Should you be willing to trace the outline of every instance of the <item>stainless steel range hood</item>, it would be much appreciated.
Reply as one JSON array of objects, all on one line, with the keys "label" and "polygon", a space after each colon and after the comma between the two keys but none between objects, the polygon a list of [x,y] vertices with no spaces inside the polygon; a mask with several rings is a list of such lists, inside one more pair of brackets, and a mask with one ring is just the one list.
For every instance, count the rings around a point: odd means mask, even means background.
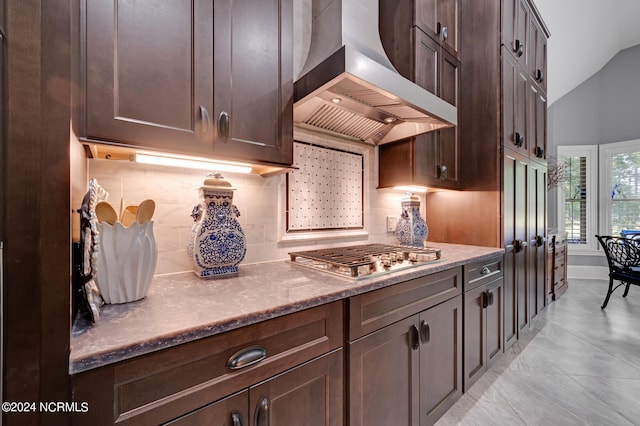
[{"label": "stainless steel range hood", "polygon": [[311,45],[301,76],[294,84],[294,121],[297,126],[338,135],[351,139],[374,144],[381,144],[394,141],[457,124],[457,111],[455,107],[400,75],[395,69],[384,52],[378,30],[378,0],[313,0]]}]

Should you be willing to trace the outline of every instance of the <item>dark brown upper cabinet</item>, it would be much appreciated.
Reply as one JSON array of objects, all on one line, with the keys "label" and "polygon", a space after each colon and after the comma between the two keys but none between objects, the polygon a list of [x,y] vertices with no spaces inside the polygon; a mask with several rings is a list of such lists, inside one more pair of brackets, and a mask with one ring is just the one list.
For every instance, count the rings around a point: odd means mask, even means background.
[{"label": "dark brown upper cabinet", "polygon": [[431,37],[436,40],[449,52],[458,57],[459,47],[459,4],[460,0],[415,0],[415,25]]},{"label": "dark brown upper cabinet", "polygon": [[148,148],[203,155],[212,154],[213,128],[210,119],[213,109],[213,3],[205,0],[190,2],[134,2],[87,0],[85,4],[86,31],[84,49],[85,81],[85,135],[88,139]]},{"label": "dark brown upper cabinet", "polygon": [[542,89],[536,84],[530,83],[528,94],[528,128],[529,152],[529,157],[539,162],[545,162],[547,157],[546,146],[546,142],[547,104],[546,95]]},{"label": "dark brown upper cabinet", "polygon": [[503,54],[502,60],[503,74],[502,89],[503,103],[502,107],[503,111],[503,145],[529,157],[530,134],[527,130],[530,123],[528,119],[528,110],[527,99],[529,88],[529,78],[527,73],[518,65],[518,61],[508,54]]},{"label": "dark brown upper cabinet", "polygon": [[518,62],[525,67],[527,67],[528,53],[528,39],[530,10],[526,0],[503,0],[502,5],[503,10],[502,13],[502,44],[507,47],[508,51],[517,58]]},{"label": "dark brown upper cabinet", "polygon": [[263,0],[256,2],[251,0],[215,1],[215,40],[214,44],[215,60],[214,74],[215,90],[213,117],[217,133],[213,154],[224,157],[291,165],[293,152],[293,9],[293,0]]},{"label": "dark brown upper cabinet", "polygon": [[[437,40],[431,37],[418,26],[414,26],[413,17],[422,15],[416,10],[423,7],[422,2],[417,2],[409,8],[405,2],[380,2],[380,32],[383,45],[392,63],[402,75],[457,107],[460,94],[459,79],[460,61]],[[417,185],[452,189],[460,187],[459,168],[459,133],[456,127],[431,132],[390,144],[381,145],[379,149],[379,187],[389,187],[401,185]]]},{"label": "dark brown upper cabinet", "polygon": [[257,3],[247,0],[214,2],[203,0],[176,2],[155,1],[139,2],[84,0],[83,5],[84,41],[83,45],[84,85],[84,139],[134,147],[221,158],[291,165],[293,132],[292,115],[292,0],[268,0]]},{"label": "dark brown upper cabinet", "polygon": [[529,32],[529,50],[528,67],[529,73],[533,80],[546,92],[547,87],[546,80],[547,46],[547,37],[544,31],[541,27],[536,17],[532,14],[530,21]]}]

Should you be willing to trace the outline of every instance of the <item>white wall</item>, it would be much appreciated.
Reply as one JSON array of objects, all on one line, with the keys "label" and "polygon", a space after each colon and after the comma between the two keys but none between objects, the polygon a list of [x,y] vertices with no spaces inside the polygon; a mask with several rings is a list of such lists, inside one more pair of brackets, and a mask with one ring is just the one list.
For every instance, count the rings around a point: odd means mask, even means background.
[{"label": "white wall", "polygon": [[[377,190],[377,161],[375,147],[356,143],[356,149],[365,153],[365,197],[364,212],[365,226],[368,236],[285,242],[280,241],[284,204],[286,189],[285,175],[264,178],[260,176],[225,173],[225,177],[237,189],[234,194],[234,202],[241,214],[239,220],[247,239],[247,254],[242,264],[288,259],[288,251],[371,242],[397,243],[394,234],[386,231],[386,216],[399,217],[401,210],[400,201],[405,193],[389,190]],[[97,179],[98,183],[109,192],[108,201],[118,209],[121,197],[126,205],[136,205],[146,198],[155,199],[157,208],[154,217],[154,232],[158,245],[159,254],[156,274],[180,272],[193,270],[186,252],[186,240],[194,221],[189,217],[193,208],[199,201],[197,188],[205,176],[205,171],[137,164],[127,161],[103,160],[91,159],[89,163],[89,176]],[[327,138],[316,137],[308,142],[331,141]],[[339,142],[344,147],[348,147],[350,142]],[[424,216],[424,195],[422,208]]]}]

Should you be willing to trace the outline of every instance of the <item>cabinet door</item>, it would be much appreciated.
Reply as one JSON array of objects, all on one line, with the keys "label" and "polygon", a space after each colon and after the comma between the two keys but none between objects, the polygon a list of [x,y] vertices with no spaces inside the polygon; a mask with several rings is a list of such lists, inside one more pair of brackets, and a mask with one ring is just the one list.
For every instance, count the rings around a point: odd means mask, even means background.
[{"label": "cabinet door", "polygon": [[529,48],[528,69],[531,77],[546,93],[546,55],[547,39],[546,35],[540,26],[537,20],[532,13],[529,29]]},{"label": "cabinet door", "polygon": [[499,277],[492,281],[464,293],[464,388],[466,392],[496,360],[503,351],[503,324],[502,320],[503,314],[503,297],[502,293],[503,277]]},{"label": "cabinet door", "polygon": [[532,162],[529,166],[529,245],[530,249],[529,268],[529,313],[531,319],[535,318],[546,306],[545,287],[545,256],[547,251],[546,238],[546,166]]},{"label": "cabinet door", "polygon": [[209,424],[219,426],[238,426],[247,425],[249,420],[248,402],[249,400],[249,392],[245,390],[236,394],[202,408],[168,423],[166,425],[177,426],[204,425]]},{"label": "cabinet door", "polygon": [[527,255],[528,251],[527,232],[527,183],[528,159],[517,153],[505,148],[504,161],[504,186],[503,191],[504,213],[504,235],[505,259],[504,288],[504,340],[506,348],[515,342],[518,336],[518,329],[523,327],[528,323],[527,282]]},{"label": "cabinet door", "polygon": [[502,43],[506,46],[508,51],[517,58],[518,62],[525,66],[527,63],[527,38],[529,26],[529,9],[527,4],[527,0],[503,0],[502,29]]},{"label": "cabinet door", "polygon": [[456,56],[458,51],[459,27],[459,0],[415,0],[415,25],[439,42],[444,47]]},{"label": "cabinet door", "polygon": [[[418,29],[415,29],[416,38],[415,57],[415,82],[420,86],[439,97],[441,49],[435,41]],[[413,166],[414,174],[414,181],[409,184],[417,185],[428,185],[437,180],[438,172],[437,168],[438,158],[438,140],[437,131],[415,136],[413,143],[413,154],[414,162]],[[433,3],[435,8],[435,1],[425,3]]]},{"label": "cabinet door", "polygon": [[215,3],[215,92],[213,116],[216,136],[213,153],[221,157],[244,160],[288,164],[292,163],[293,125],[292,8],[292,0],[265,0],[258,2],[250,0],[223,0]]},{"label": "cabinet door", "polygon": [[487,330],[485,304],[487,303],[486,298],[486,286],[482,285],[464,293],[463,297],[464,299],[464,390],[468,391],[470,387],[486,370],[486,357],[485,344],[486,338],[485,334]]},{"label": "cabinet door", "polygon": [[369,426],[404,425],[410,426],[419,424],[419,394],[420,368],[418,325],[418,316],[412,316],[376,331],[349,344],[349,377],[348,381],[349,399],[349,424],[353,426],[365,425]]},{"label": "cabinet door", "polygon": [[341,348],[330,353],[315,359],[255,386],[250,389],[250,425],[282,425],[341,426],[343,422],[343,353]]},{"label": "cabinet door", "polygon": [[414,82],[426,90],[436,95],[439,95],[438,89],[439,87],[439,79],[440,75],[439,71],[440,55],[441,50],[437,43],[424,33],[418,29],[414,29],[415,35],[415,55]]},{"label": "cabinet door", "polygon": [[488,369],[504,351],[503,342],[503,278],[501,277],[488,284],[486,289],[488,297],[486,312],[485,346],[486,360],[486,365]]},{"label": "cabinet door", "polygon": [[529,144],[527,130],[528,123],[527,120],[527,93],[529,89],[528,78],[526,73],[511,56],[507,54],[503,54],[503,85],[502,89],[503,99],[502,115],[503,127],[503,145],[519,152],[528,157],[529,155],[528,148]]},{"label": "cabinet door", "polygon": [[547,157],[547,135],[546,131],[547,125],[547,100],[544,92],[538,92],[536,97],[535,108],[535,127],[536,129],[534,154],[536,158],[542,161],[545,161]]},{"label": "cabinet door", "polygon": [[455,402],[462,394],[462,296],[460,295],[420,313],[420,390],[420,424],[427,425],[433,425]]},{"label": "cabinet door", "polygon": [[528,123],[527,127],[528,131],[527,138],[530,149],[529,157],[538,162],[546,162],[546,123],[547,107],[546,96],[540,87],[535,84],[529,84],[528,97],[527,101],[528,107]]},{"label": "cabinet door", "polygon": [[[414,184],[455,189],[459,184],[459,133],[458,126],[415,136],[415,180]],[[460,62],[452,55],[438,48],[430,38],[423,34],[420,43],[421,47],[416,52],[416,64],[422,64],[420,68],[416,67],[416,80],[420,79],[420,85],[436,94],[444,100],[455,106],[459,104],[459,72]]]},{"label": "cabinet door", "polygon": [[205,0],[194,0],[186,2],[169,2],[158,0],[135,2],[116,0],[87,0],[85,46],[86,75],[85,136],[89,138],[135,146],[210,156],[213,138],[209,117],[213,109],[213,3]]},{"label": "cabinet door", "polygon": [[[438,156],[438,163],[436,169],[437,185],[444,187],[454,189],[458,187],[460,182],[459,157],[459,130],[457,125],[453,127],[441,130],[436,132],[439,139],[437,146],[439,151]],[[459,106],[459,76],[460,62],[453,56],[443,51],[441,63],[441,83],[439,96],[446,101],[455,106]]]},{"label": "cabinet door", "polygon": [[541,162],[545,154],[541,147],[538,146],[537,133],[538,129],[537,124],[537,103],[540,90],[538,86],[534,84],[529,84],[527,92],[527,109],[528,113],[527,118],[527,130],[526,141],[531,142],[527,144],[530,148],[529,157]]}]

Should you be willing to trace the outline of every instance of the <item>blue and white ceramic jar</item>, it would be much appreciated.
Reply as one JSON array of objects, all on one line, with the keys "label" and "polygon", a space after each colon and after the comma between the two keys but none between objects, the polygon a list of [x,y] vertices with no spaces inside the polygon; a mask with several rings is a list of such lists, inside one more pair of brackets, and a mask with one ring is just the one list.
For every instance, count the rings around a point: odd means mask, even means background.
[{"label": "blue and white ceramic jar", "polygon": [[420,215],[420,198],[412,193],[408,193],[401,201],[402,211],[400,219],[397,224],[395,233],[396,237],[402,245],[417,247],[424,247],[424,243],[428,235],[428,228],[426,222]]},{"label": "blue and white ceramic jar", "polygon": [[194,223],[187,242],[187,252],[194,266],[194,271],[199,277],[206,278],[226,277],[238,274],[238,264],[244,259],[246,252],[246,240],[242,229],[237,219],[240,215],[236,206],[232,204],[234,189],[229,182],[225,180],[220,173],[208,174],[199,190],[200,204],[196,205],[191,213]]}]

